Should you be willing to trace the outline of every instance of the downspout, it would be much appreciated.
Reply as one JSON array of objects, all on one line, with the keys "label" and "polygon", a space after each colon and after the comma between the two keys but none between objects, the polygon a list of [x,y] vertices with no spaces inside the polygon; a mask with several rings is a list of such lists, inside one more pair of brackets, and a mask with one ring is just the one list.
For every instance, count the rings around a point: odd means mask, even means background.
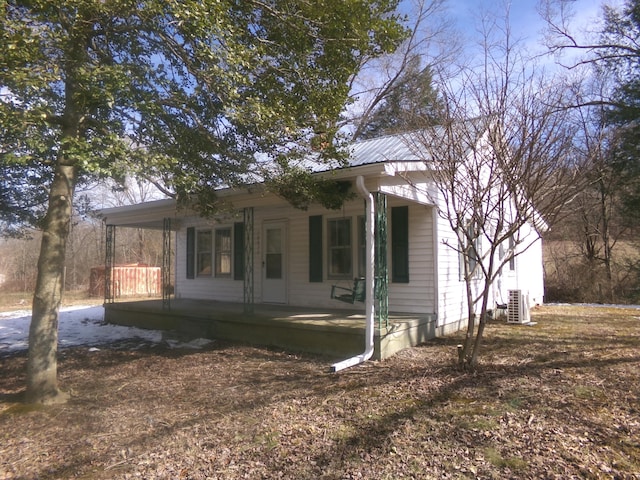
[{"label": "downspout", "polygon": [[438,238],[438,220],[439,214],[437,204],[432,207],[432,230],[433,238],[432,237],[434,257],[433,255],[434,271],[434,312],[436,323],[436,328],[441,324],[439,304],[440,299],[439,296],[439,264],[438,259],[439,255],[438,246],[439,239]]},{"label": "downspout", "polygon": [[356,186],[358,191],[365,201],[366,219],[365,224],[366,231],[365,235],[366,239],[366,257],[365,274],[366,278],[365,293],[365,349],[363,353],[336,363],[331,366],[331,371],[336,372],[364,362],[372,357],[374,350],[374,320],[375,316],[374,307],[374,230],[375,214],[373,204],[373,196],[367,189],[365,185],[363,176],[359,175],[356,179]]}]

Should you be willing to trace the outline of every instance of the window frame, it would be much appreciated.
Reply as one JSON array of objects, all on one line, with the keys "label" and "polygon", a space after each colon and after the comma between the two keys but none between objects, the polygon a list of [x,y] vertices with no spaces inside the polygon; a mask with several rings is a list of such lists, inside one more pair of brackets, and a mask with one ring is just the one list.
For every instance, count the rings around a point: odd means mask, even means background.
[{"label": "window frame", "polygon": [[[211,277],[213,272],[213,234],[211,229],[198,229],[196,232],[196,259],[195,272],[197,277]],[[205,235],[209,235],[209,241],[205,242],[200,238]],[[208,254],[208,265],[204,265],[203,258]],[[201,248],[207,245],[208,242],[208,249]],[[208,272],[206,271],[208,266]]]},{"label": "window frame", "polygon": [[[352,217],[327,218],[326,231],[327,273],[327,278],[332,279],[352,279],[354,270],[353,251],[353,224]],[[343,245],[333,245],[332,236],[334,230],[332,226],[339,222],[348,224],[345,232],[348,236],[348,242]],[[333,267],[333,253],[343,249],[346,253],[341,258],[348,260],[348,271],[344,272],[336,272]]]},{"label": "window frame", "polygon": [[[213,271],[215,278],[230,278],[233,273],[233,232],[231,226],[226,226],[224,227],[219,227],[214,229],[213,240],[213,250],[212,254],[213,266]],[[227,245],[225,249],[222,248],[221,234],[226,234],[222,240],[226,240]],[[223,271],[222,267],[223,259],[226,259],[226,263],[229,269]]]}]

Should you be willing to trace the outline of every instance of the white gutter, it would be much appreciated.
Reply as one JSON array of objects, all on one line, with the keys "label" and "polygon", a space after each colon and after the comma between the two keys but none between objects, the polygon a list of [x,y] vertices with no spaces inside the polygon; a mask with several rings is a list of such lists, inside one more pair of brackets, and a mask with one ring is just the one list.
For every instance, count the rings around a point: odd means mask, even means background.
[{"label": "white gutter", "polygon": [[374,302],[374,230],[375,214],[373,204],[373,196],[367,189],[365,185],[363,176],[359,175],[356,179],[356,186],[359,192],[365,201],[366,207],[366,235],[366,258],[367,258],[365,270],[366,281],[365,290],[365,350],[363,353],[336,363],[331,366],[331,371],[336,372],[364,362],[372,357],[374,350],[374,319],[375,315]]},{"label": "white gutter", "polygon": [[438,235],[438,222],[439,214],[438,207],[436,204],[432,209],[432,229],[433,239],[432,237],[434,256],[433,255],[434,269],[434,312],[436,319],[436,327],[439,327],[441,321],[439,313],[439,300],[440,302],[439,293],[439,264],[438,260],[439,256],[438,245],[439,240]]}]

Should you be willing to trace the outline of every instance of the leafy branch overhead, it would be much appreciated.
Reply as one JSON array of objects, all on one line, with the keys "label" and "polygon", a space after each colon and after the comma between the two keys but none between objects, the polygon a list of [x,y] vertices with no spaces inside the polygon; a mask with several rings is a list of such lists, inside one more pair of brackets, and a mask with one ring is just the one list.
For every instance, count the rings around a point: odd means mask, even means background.
[{"label": "leafy branch overhead", "polygon": [[[197,204],[209,206],[212,188],[253,182],[266,162],[278,158],[300,159],[313,151],[321,159],[334,155],[337,118],[349,99],[349,82],[366,59],[392,51],[407,34],[394,11],[398,0],[250,0],[246,1],[86,0],[55,1],[5,2],[0,20],[0,73],[1,171],[11,183],[0,191],[6,197],[14,190],[29,194],[20,181],[20,174],[49,178],[47,206],[42,222],[43,237],[29,338],[27,399],[36,402],[57,402],[66,400],[57,385],[57,317],[75,187],[101,177],[122,178],[128,175],[151,180],[167,193],[182,198],[203,193],[208,199]],[[33,216],[10,217],[6,210],[15,204],[0,198],[0,220],[33,220]]]},{"label": "leafy branch overhead", "polygon": [[0,43],[5,54],[0,61],[0,115],[7,132],[2,134],[3,165],[18,169],[32,159],[54,162],[57,149],[64,145],[67,159],[79,172],[81,182],[94,176],[120,176],[131,173],[157,181],[169,194],[192,194],[191,189],[243,183],[258,154],[274,157],[289,152],[298,156],[333,144],[337,118],[349,100],[349,81],[364,60],[393,50],[407,34],[394,13],[397,0],[361,0],[209,2],[120,1],[106,2],[82,0],[71,2],[9,2],[5,8]]},{"label": "leafy branch overhead", "polygon": [[269,188],[285,199],[295,207],[304,210],[308,208],[311,203],[316,202],[328,209],[335,210],[342,208],[344,202],[355,197],[355,193],[351,190],[351,182],[314,177],[311,172],[298,168],[292,168],[287,171],[277,176],[272,180],[268,182]]}]

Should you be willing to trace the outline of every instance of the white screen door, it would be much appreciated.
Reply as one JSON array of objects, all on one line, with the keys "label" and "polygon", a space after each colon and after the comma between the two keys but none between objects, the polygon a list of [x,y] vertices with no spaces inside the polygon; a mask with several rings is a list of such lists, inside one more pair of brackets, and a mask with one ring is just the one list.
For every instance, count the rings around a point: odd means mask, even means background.
[{"label": "white screen door", "polygon": [[264,224],[263,243],[263,301],[266,303],[286,303],[287,299],[286,250],[286,224],[283,222],[270,222]]}]

